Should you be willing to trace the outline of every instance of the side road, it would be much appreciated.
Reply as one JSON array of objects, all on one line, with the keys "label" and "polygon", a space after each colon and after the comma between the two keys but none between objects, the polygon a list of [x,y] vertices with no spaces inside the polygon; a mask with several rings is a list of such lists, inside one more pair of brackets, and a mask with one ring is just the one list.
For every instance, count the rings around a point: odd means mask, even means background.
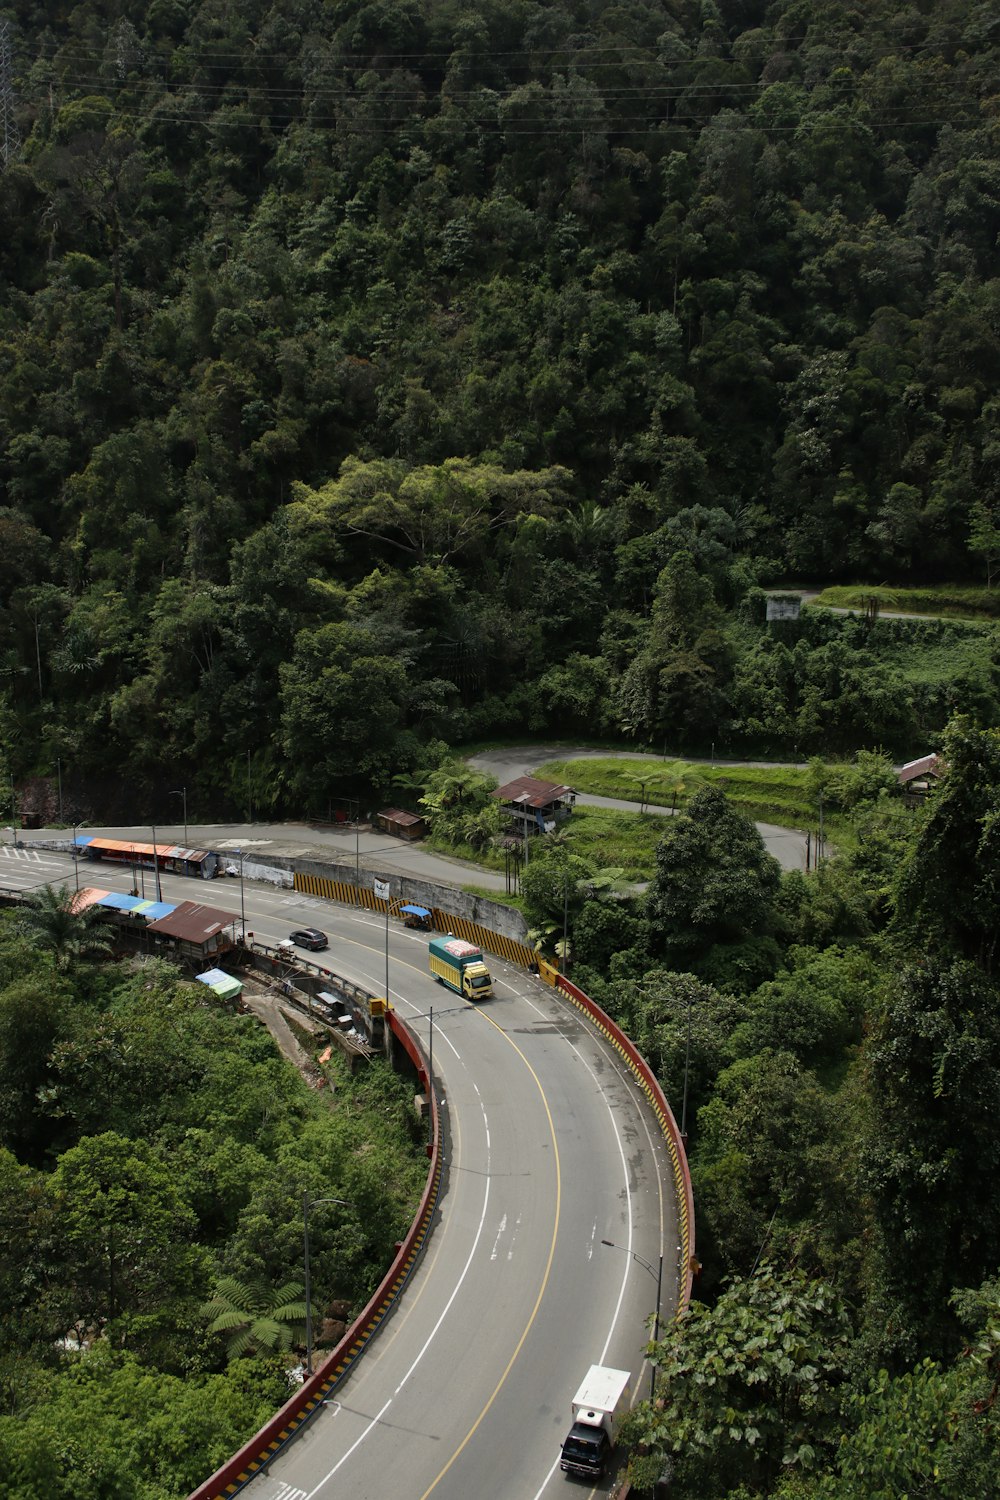
[{"label": "side road", "polygon": [[[532,773],[534,769],[548,760],[577,760],[610,756],[657,765],[662,764],[661,756],[641,752],[600,750],[542,745],[525,747],[506,747],[500,750],[483,752],[469,757],[469,764],[482,771],[496,775],[501,785],[518,777]],[[778,860],[783,869],[806,869],[806,838],[799,831],[765,823],[756,823],[769,852]],[[616,799],[577,792],[577,803],[598,807],[636,811],[636,800]],[[673,809],[647,803],[647,811],[665,816],[672,816]],[[725,762],[717,760],[713,764],[753,765],[766,766],[771,762]]]},{"label": "side road", "polygon": [[[375,872],[387,870],[444,885],[505,891],[507,878],[502,873],[444,855],[373,829],[368,823],[351,829],[302,822],[247,824],[157,824],[156,842],[234,854],[279,855],[332,859],[355,867],[357,885],[369,883]],[[496,775],[501,784],[527,773],[549,759],[585,759],[610,753],[583,748],[537,745],[489,751],[469,757],[469,764]],[[764,823],[757,824],[767,847],[785,869],[805,869],[806,837],[796,830]],[[116,828],[78,825],[76,832],[140,843],[153,842],[151,824]],[[580,793],[576,798],[581,804],[636,811],[636,800],[615,799]],[[55,843],[72,838],[67,829],[32,830],[28,842]],[[613,752],[631,760],[659,764],[660,757],[640,752]],[[648,811],[669,817],[673,809],[650,805]]]}]

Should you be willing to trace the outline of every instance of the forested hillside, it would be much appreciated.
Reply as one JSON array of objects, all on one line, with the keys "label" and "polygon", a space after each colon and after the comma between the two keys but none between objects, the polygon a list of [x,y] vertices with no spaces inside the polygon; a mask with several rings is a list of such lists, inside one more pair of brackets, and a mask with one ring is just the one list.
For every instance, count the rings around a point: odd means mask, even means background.
[{"label": "forested hillside", "polygon": [[[154,806],[165,766],[186,759],[197,794],[216,808],[304,809],[376,789],[419,762],[422,742],[568,725],[639,740],[810,748],[903,741],[941,726],[952,704],[941,685],[912,684],[856,639],[771,641],[749,603],[738,627],[731,612],[754,583],[802,579],[990,580],[1000,549],[996,391],[1000,369],[998,16],[991,3],[805,0],[644,3],[280,3],[173,0],[133,6],[86,3],[1,10],[0,339],[0,732],[16,778],[62,766],[82,808],[113,810],[123,768],[133,797]],[[986,718],[997,716],[991,636],[968,679]],[[862,705],[844,718],[836,705],[848,687]]]},{"label": "forested hillside", "polygon": [[422,1128],[414,1123],[411,1089],[378,1060],[356,1077],[335,1060],[317,1069],[329,1086],[322,1092],[306,1086],[252,1015],[230,1013],[158,958],[110,961],[108,928],[68,909],[73,892],[44,892],[19,911],[0,914],[0,1489],[7,1500],[173,1500],[194,1488],[293,1393],[304,1340],[303,1193],[339,1202],[315,1214],[310,1239],[316,1341],[328,1345],[338,1325],[323,1320],[356,1315],[378,1284],[419,1202],[426,1171]]}]

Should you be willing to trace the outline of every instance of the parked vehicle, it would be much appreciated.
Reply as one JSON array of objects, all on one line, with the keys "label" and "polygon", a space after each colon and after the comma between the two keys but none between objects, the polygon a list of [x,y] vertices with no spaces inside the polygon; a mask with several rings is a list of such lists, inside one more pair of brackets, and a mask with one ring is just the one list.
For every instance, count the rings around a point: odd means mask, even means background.
[{"label": "parked vehicle", "polygon": [[622,1422],[629,1409],[630,1389],[630,1372],[594,1365],[589,1370],[572,1403],[573,1424],[562,1446],[561,1468],[563,1472],[591,1480],[600,1478],[616,1445]]},{"label": "parked vehicle", "polygon": [[328,945],[327,935],[319,929],[311,928],[293,930],[289,935],[289,941],[300,947],[315,951],[326,949]]},{"label": "parked vehicle", "polygon": [[429,944],[429,970],[438,980],[449,988],[471,1000],[479,1000],[491,997],[493,993],[491,976],[479,948],[461,939],[449,936],[432,938]]}]

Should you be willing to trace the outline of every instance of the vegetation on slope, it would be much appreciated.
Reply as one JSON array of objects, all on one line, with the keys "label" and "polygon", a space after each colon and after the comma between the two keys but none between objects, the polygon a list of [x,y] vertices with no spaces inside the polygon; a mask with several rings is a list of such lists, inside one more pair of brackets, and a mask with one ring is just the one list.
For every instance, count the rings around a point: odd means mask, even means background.
[{"label": "vegetation on slope", "polygon": [[[194,811],[327,811],[335,799],[384,794],[430,740],[576,728],[675,749],[784,745],[794,757],[881,743],[899,753],[942,726],[954,706],[878,672],[857,633],[733,642],[726,618],[756,579],[992,582],[1000,532],[993,449],[997,376],[994,159],[997,38],[989,5],[963,0],[901,10],[893,0],[645,5],[502,4],[196,3],[124,13],[83,2],[64,14],[10,6],[8,102],[0,201],[0,736],[14,777],[63,775],[68,812],[163,816],[182,764]],[[996,718],[992,680],[976,698]]]},{"label": "vegetation on slope", "polygon": [[[383,1065],[360,1081],[338,1072],[336,1094],[310,1091],[253,1019],[231,1015],[161,962],[102,964],[80,953],[66,965],[37,945],[16,913],[0,919],[0,1223],[0,1460],[10,1500],[126,1494],[138,1500],[171,1500],[197,1485],[290,1395],[291,1343],[301,1344],[302,1194],[343,1197],[348,1206],[315,1214],[309,1235],[317,1331],[329,1307],[357,1310],[380,1279],[419,1199],[426,1166],[400,1081]],[[285,1292],[291,1284],[300,1304],[290,1320],[271,1317],[245,1348],[212,1330],[220,1291],[253,1307],[261,1288]]]}]

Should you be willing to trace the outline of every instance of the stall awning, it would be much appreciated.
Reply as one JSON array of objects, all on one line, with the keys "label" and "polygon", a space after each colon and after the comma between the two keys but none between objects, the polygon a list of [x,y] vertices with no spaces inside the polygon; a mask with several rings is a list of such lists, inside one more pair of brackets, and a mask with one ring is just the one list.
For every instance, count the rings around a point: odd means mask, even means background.
[{"label": "stall awning", "polygon": [[420,917],[428,917],[432,915],[431,911],[421,906],[410,904],[400,906],[401,913],[411,914]]},{"label": "stall awning", "polygon": [[241,982],[218,968],[214,968],[196,976],[197,980],[205,984],[222,999],[233,999],[241,995],[243,986]]}]

